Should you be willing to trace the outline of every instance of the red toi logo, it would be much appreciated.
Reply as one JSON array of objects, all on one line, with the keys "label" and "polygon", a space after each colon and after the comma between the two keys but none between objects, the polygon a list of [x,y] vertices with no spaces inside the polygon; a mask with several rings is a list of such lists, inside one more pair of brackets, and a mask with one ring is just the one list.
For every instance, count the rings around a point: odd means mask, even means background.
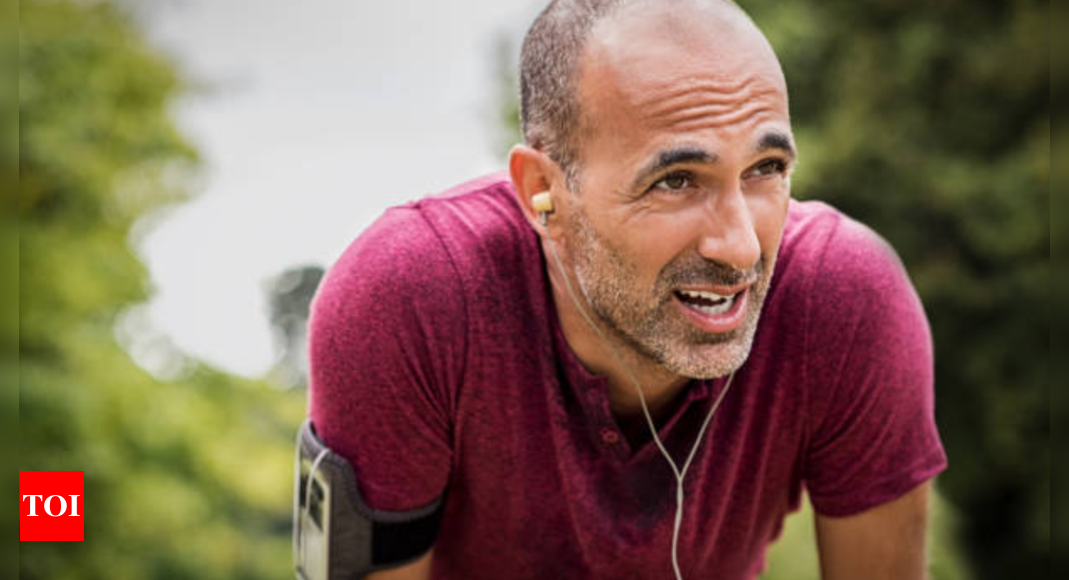
[{"label": "red toi logo", "polygon": [[20,541],[84,541],[84,471],[20,471],[21,514],[20,519]]}]

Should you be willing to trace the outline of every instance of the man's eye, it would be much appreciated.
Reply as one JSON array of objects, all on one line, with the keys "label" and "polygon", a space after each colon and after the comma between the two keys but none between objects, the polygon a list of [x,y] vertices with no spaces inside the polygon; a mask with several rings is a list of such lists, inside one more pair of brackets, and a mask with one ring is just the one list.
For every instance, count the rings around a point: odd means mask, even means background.
[{"label": "man's eye", "polygon": [[786,162],[780,159],[769,159],[755,166],[751,172],[754,175],[758,177],[785,173],[787,168]]},{"label": "man's eye", "polygon": [[667,175],[653,185],[653,188],[657,188],[672,191],[678,191],[689,187],[692,183],[692,178],[690,174],[685,172],[675,172]]}]

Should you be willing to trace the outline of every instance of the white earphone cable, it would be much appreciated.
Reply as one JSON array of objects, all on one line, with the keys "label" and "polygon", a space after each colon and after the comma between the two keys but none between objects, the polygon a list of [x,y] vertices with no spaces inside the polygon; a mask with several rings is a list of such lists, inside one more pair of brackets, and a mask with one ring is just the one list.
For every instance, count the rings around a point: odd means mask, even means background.
[{"label": "white earphone cable", "polygon": [[[642,388],[640,383],[608,338],[594,322],[578,300],[556,251],[554,242],[547,239],[549,248],[559,272],[563,278],[566,290],[574,304],[587,323],[608,347],[613,356],[635,386],[645,418],[654,442],[672,470],[677,483],[676,506],[671,547],[671,558],[676,580],[683,580],[678,563],[678,536],[682,520],[684,497],[684,478],[704,437],[705,432],[712,418],[731,386],[734,376],[734,371],[730,374],[721,392],[715,400],[681,469],[676,464],[667,451],[660,438],[648,409]],[[541,215],[543,224],[547,223],[544,211]]]}]

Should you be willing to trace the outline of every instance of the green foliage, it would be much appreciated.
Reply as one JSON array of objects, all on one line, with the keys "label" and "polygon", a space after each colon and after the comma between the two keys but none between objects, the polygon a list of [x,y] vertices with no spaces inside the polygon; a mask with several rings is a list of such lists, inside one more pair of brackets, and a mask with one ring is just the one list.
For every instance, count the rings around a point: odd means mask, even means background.
[{"label": "green foliage", "polygon": [[[22,233],[22,294],[32,287],[34,300],[22,306],[21,347],[44,347],[61,328],[100,314],[106,325],[115,309],[145,298],[143,268],[127,246],[127,235],[134,220],[149,210],[185,197],[166,177],[168,172],[177,176],[195,157],[171,124],[166,111],[179,86],[170,66],[150,51],[125,18],[107,4],[50,2],[31,2],[22,4],[19,51],[19,217],[26,227]],[[82,261],[62,255],[70,248],[77,248]]]},{"label": "green foliage", "polygon": [[157,578],[238,579],[291,577],[289,540],[292,436],[304,410],[303,393],[284,393],[195,364],[176,382],[159,382],[133,364],[115,341],[115,316],[146,298],[147,275],[128,242],[136,218],[186,198],[185,182],[197,159],[170,121],[168,110],[181,87],[170,65],[147,46],[128,16],[107,4],[81,1],[47,2],[34,0],[21,4],[19,134],[20,358],[19,394],[21,470],[85,470],[85,543],[32,542],[20,545],[19,574],[23,579]]},{"label": "green foliage", "polygon": [[[1063,34],[1056,34],[1052,40],[1051,97],[1054,102],[1053,137],[1051,152],[1053,163],[1053,196],[1051,202],[1051,226],[1052,230],[1051,253],[1054,274],[1052,288],[1054,296],[1051,329],[1053,352],[1062,353],[1069,352],[1065,328],[1069,327],[1069,265],[1069,226],[1066,222],[1069,213],[1066,206],[1069,177],[1069,118],[1066,114],[1066,89],[1069,79],[1069,39]],[[1069,522],[1069,503],[1064,486],[1055,486],[1051,517],[1055,528],[1052,534],[1052,550],[1056,558],[1054,566],[1061,569],[1069,553],[1069,534],[1066,527]],[[1069,432],[1065,429],[1069,422],[1069,402],[1064,389],[1055,389],[1051,399],[1052,421],[1056,427],[1051,434],[1051,445],[1056,449],[1069,447]],[[1061,3],[1053,7],[1051,27],[1058,31],[1069,30],[1069,6]],[[1053,359],[1055,378],[1069,377],[1069,360],[1062,356]],[[1053,478],[1063,482],[1069,479],[1069,466],[1063,461],[1055,463]]]},{"label": "green foliage", "polygon": [[820,2],[788,3],[756,0],[744,3],[778,50],[791,89],[793,122],[802,157],[794,188],[796,195],[826,200],[881,232],[900,253],[927,308],[936,346],[937,416],[952,466],[939,482],[946,497],[960,510],[962,539],[978,578],[1044,577],[1049,565],[1049,216],[1050,138],[1047,4],[1041,1],[992,4],[969,2]]}]

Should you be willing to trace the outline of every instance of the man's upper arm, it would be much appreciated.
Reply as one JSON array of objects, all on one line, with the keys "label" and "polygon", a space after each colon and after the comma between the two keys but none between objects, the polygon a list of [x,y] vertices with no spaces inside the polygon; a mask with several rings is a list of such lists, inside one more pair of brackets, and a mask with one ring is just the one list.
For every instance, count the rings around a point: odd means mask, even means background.
[{"label": "man's upper arm", "polygon": [[429,504],[440,496],[448,481],[452,457],[452,400],[464,368],[466,323],[463,293],[448,253],[418,209],[398,208],[389,210],[345,251],[327,274],[313,302],[309,325],[309,413],[318,434],[330,448],[351,463],[361,492],[371,508],[384,511],[406,511]]},{"label": "man's upper arm", "polygon": [[852,516],[840,517],[816,516],[816,532],[823,580],[853,580],[859,578],[871,580],[922,580],[925,576],[926,559],[925,543],[930,483],[926,481],[897,499]]},{"label": "man's upper arm", "polygon": [[807,331],[809,413],[803,478],[815,511],[823,516],[847,518],[895,501],[945,469],[946,461],[934,418],[934,369],[930,330],[920,300],[894,251],[868,228],[845,218],[838,226],[827,246],[809,298],[812,304]]},{"label": "man's upper arm", "polygon": [[810,298],[812,306],[807,342],[812,354],[809,379],[810,409],[804,472],[805,486],[814,508],[822,568],[825,580],[861,579],[923,579],[929,483],[947,464],[934,419],[934,369],[931,336],[923,307],[900,261],[887,243],[859,223],[844,218],[836,228],[826,248]]},{"label": "man's upper arm", "polygon": [[[463,293],[450,257],[438,236],[416,208],[391,209],[347,249],[327,274],[313,302],[309,326],[309,414],[316,431],[326,446],[350,463],[364,511],[378,523],[396,523],[396,517],[442,504],[452,470],[452,407],[466,355],[466,315]],[[403,553],[404,534],[396,530],[373,541],[373,564],[390,565],[388,554]],[[425,578],[429,572],[430,552],[411,563],[370,577],[375,578]]]}]

